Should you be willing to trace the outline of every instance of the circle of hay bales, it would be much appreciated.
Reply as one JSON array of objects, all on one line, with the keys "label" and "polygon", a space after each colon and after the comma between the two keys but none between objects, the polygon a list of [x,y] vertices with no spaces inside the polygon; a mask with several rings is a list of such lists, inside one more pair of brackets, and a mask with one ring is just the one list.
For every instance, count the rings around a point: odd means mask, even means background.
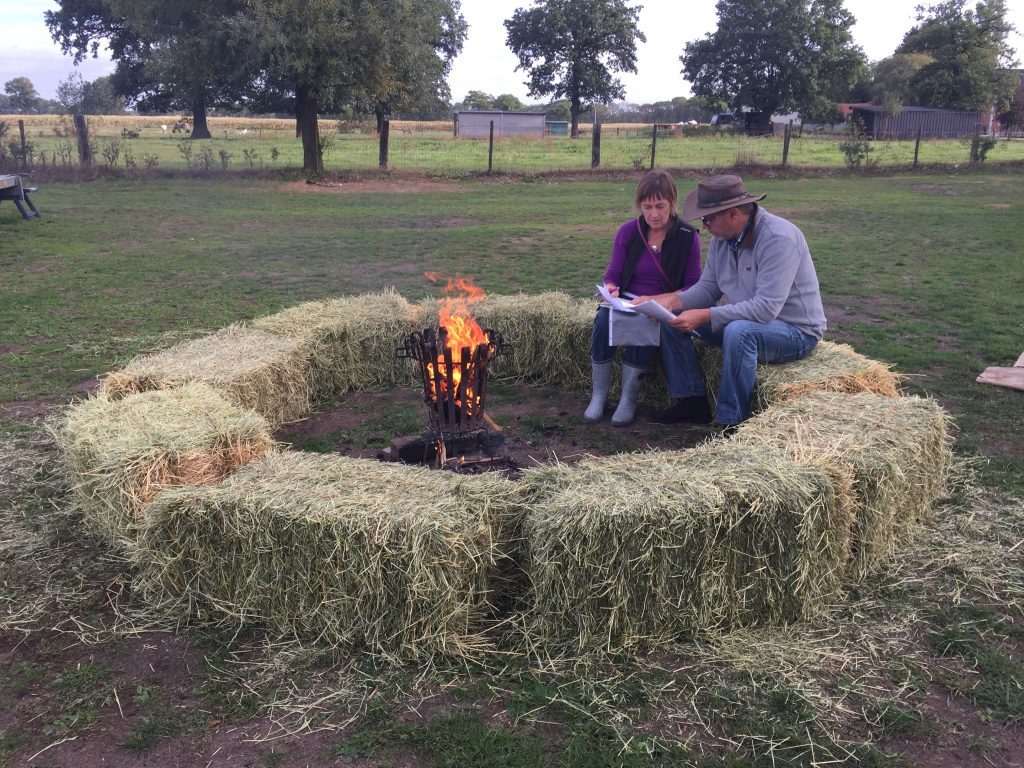
[{"label": "circle of hay bales", "polygon": [[[410,303],[394,291],[307,303],[133,360],[104,379],[99,394],[71,408],[57,435],[68,459],[75,497],[91,525],[126,550],[138,569],[137,584],[149,600],[185,615],[239,626],[256,622],[278,632],[404,658],[435,653],[470,655],[492,647],[489,627],[500,622],[508,564],[520,566],[528,582],[514,626],[535,644],[637,648],[688,632],[786,622],[812,615],[839,592],[844,581],[862,576],[891,553],[941,494],[949,451],[945,413],[930,400],[899,396],[897,378],[887,367],[842,345],[823,341],[805,361],[759,368],[754,417],[732,438],[685,451],[626,454],[528,470],[515,482],[498,475],[467,476],[337,456],[310,456],[274,445],[273,429],[347,393],[415,384],[416,370],[394,354],[411,331],[436,324],[436,302]],[[536,296],[491,296],[473,308],[481,325],[498,329],[514,344],[514,354],[494,360],[493,379],[588,391],[593,302],[553,293]],[[701,346],[698,351],[710,393],[717,390],[721,351]],[[664,398],[663,385],[649,388],[646,397]]]}]

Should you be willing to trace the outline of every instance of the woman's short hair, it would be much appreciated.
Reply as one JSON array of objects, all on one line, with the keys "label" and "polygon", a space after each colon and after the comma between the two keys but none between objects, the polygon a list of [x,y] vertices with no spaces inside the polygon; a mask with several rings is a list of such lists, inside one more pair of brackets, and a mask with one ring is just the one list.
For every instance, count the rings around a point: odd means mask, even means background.
[{"label": "woman's short hair", "polygon": [[656,168],[644,173],[637,186],[635,198],[635,205],[639,208],[641,203],[647,200],[658,198],[664,199],[670,203],[672,213],[676,214],[678,194],[674,179],[670,173],[664,169]]}]

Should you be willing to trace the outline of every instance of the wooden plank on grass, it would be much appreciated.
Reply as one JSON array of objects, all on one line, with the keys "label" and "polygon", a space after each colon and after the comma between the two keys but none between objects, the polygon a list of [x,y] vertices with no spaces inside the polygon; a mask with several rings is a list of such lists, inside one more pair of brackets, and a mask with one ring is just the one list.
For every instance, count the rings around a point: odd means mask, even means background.
[{"label": "wooden plank on grass", "polygon": [[997,385],[1019,390],[1024,391],[1024,367],[1015,367],[1010,368],[1002,367],[989,367],[977,378],[977,382]]}]

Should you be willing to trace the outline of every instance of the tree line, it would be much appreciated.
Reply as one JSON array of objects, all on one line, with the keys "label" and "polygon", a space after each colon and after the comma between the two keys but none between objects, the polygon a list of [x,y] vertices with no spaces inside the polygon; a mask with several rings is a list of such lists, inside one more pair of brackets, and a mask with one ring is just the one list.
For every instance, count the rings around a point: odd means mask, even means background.
[{"label": "tree line", "polygon": [[[446,115],[452,107],[447,79],[454,58],[461,52],[468,28],[458,0],[57,0],[57,9],[44,13],[53,40],[79,61],[107,44],[117,65],[109,88],[139,111],[186,111],[193,116],[193,138],[208,138],[207,111],[294,114],[303,145],[304,169],[316,173],[324,169],[317,115],[345,113],[374,114],[379,128],[389,114]],[[838,103],[873,101],[893,111],[905,104],[967,110],[992,108],[1009,118],[1024,107],[1013,95],[1020,79],[1008,40],[1013,28],[1007,20],[1006,0],[946,0],[918,10],[916,21],[892,56],[871,64],[851,36],[854,19],[840,0],[717,0],[717,30],[682,46],[680,73],[692,84],[694,96],[637,107],[633,114],[658,122],[680,122],[721,109],[743,110],[766,121],[775,113],[799,112],[805,122],[836,122]],[[564,115],[576,136],[579,120],[596,105],[609,105],[625,96],[617,73],[636,72],[637,44],[647,41],[638,23],[639,9],[622,0],[535,0],[531,8],[519,8],[504,23],[507,47],[516,55],[531,97],[549,99],[544,106],[554,120]],[[472,91],[456,108],[523,108],[517,97]]]}]

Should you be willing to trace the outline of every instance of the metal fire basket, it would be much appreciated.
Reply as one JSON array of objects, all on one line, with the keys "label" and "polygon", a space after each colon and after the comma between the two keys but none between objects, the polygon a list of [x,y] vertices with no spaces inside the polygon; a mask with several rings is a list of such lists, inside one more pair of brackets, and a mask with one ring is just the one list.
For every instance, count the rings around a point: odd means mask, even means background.
[{"label": "metal fire basket", "polygon": [[[443,326],[438,329],[429,328],[409,334],[404,345],[396,350],[396,357],[416,360],[419,365],[423,385],[424,401],[428,408],[430,429],[441,435],[456,434],[470,432],[481,428],[485,414],[486,386],[489,362],[510,349],[500,334],[492,329],[484,329],[487,341],[472,348],[466,346],[454,351],[447,346],[447,330]],[[455,376],[457,370],[462,376]]]}]

